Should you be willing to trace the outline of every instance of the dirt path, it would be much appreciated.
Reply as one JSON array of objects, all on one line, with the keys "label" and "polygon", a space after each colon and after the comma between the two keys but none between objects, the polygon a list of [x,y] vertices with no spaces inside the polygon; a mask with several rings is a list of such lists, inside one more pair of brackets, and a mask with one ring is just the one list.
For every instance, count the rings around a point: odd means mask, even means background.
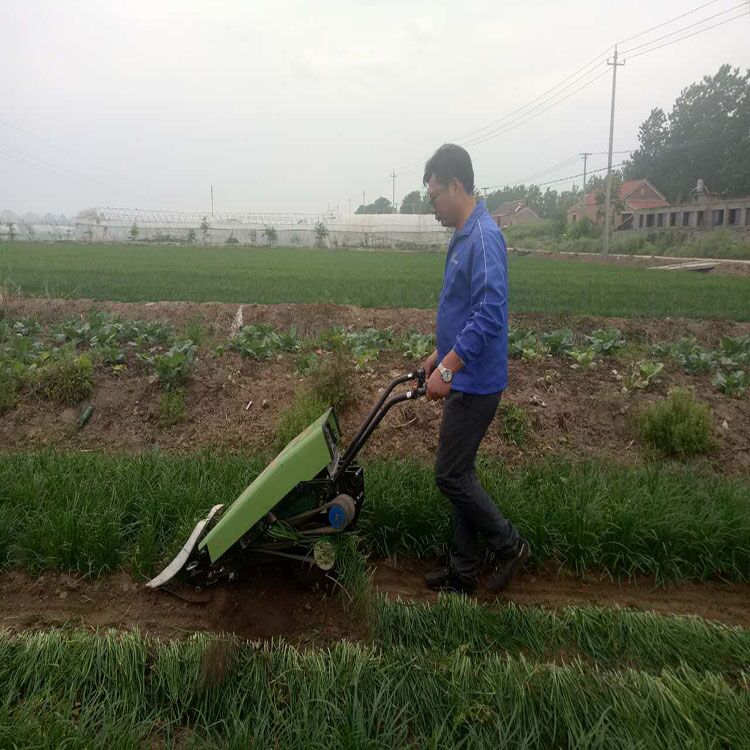
[{"label": "dirt path", "polygon": [[[515,580],[509,590],[497,597],[485,591],[480,591],[477,598],[485,602],[513,602],[520,605],[536,605],[554,609],[572,605],[619,606],[651,611],[663,614],[694,615],[731,625],[750,627],[750,584],[734,584],[718,582],[684,583],[662,587],[647,579],[632,583],[593,579],[585,580],[569,575],[547,572],[539,574],[524,573]],[[377,565],[374,580],[376,588],[393,599],[408,601],[436,601],[437,595],[422,585],[422,573],[428,568],[427,564],[410,561],[408,568],[396,568],[384,561]]]},{"label": "dirt path", "polygon": [[[68,625],[96,628],[138,629],[144,633],[163,638],[183,637],[197,631],[228,632],[253,640],[282,636],[301,644],[326,644],[343,638],[356,639],[363,637],[362,628],[344,611],[341,598],[336,596],[336,586],[324,578],[303,579],[296,569],[267,567],[238,585],[198,593],[182,592],[195,601],[188,602],[167,593],[149,591],[123,572],[94,580],[82,580],[66,574],[45,574],[35,578],[23,573],[11,572],[0,575],[0,627],[14,631],[46,629]],[[750,627],[750,584],[690,583],[658,588],[646,580],[636,585],[601,581],[586,581],[550,574],[520,576],[498,601],[557,608],[572,604],[630,607],[662,613],[691,614],[731,625]],[[376,588],[391,598],[411,602],[434,601],[438,595],[423,588],[420,575],[427,564],[410,560],[396,567],[383,561],[377,564],[374,579]],[[490,602],[495,598],[481,593],[478,600]]]}]

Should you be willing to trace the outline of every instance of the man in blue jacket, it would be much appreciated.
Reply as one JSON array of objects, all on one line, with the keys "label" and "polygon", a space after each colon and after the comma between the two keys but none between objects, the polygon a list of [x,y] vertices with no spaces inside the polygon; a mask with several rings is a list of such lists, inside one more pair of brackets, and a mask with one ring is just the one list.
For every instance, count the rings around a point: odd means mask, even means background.
[{"label": "man in blue jacket", "polygon": [[436,217],[442,224],[455,230],[449,244],[437,316],[437,350],[423,363],[427,376],[427,399],[445,399],[435,470],[437,486],[453,505],[453,548],[448,565],[426,574],[426,582],[429,588],[470,593],[476,589],[477,565],[477,537],[481,533],[493,554],[493,568],[488,579],[488,588],[498,592],[507,586],[517,570],[530,556],[529,546],[481,485],[475,473],[475,460],[479,446],[497,410],[502,393],[507,386],[508,316],[507,259],[504,238],[483,204],[474,199],[474,172],[469,154],[459,146],[445,143],[426,163],[423,181]]}]

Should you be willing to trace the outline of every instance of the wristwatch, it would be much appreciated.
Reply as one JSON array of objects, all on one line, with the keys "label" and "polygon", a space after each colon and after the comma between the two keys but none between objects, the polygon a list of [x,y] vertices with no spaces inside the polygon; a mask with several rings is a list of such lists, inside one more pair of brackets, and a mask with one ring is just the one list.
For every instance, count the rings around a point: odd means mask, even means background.
[{"label": "wristwatch", "polygon": [[443,382],[448,383],[452,382],[453,375],[452,371],[441,364],[443,363],[438,363],[437,367],[443,381]]}]

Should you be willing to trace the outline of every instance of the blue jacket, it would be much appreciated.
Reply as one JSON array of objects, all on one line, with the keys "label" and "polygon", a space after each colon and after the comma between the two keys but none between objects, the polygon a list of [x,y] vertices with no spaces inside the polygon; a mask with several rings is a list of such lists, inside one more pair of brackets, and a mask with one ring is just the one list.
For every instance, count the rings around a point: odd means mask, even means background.
[{"label": "blue jacket", "polygon": [[437,346],[439,363],[452,348],[465,364],[454,376],[452,389],[475,394],[498,393],[507,387],[508,317],[507,256],[505,241],[499,228],[480,200],[462,229],[455,231],[449,244],[445,266],[444,281],[439,300],[437,318]]}]

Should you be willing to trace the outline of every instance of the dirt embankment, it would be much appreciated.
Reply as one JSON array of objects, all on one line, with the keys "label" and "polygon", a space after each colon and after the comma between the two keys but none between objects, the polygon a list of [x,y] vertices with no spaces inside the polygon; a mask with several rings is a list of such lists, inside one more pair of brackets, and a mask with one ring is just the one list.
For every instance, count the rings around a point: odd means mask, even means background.
[{"label": "dirt embankment", "polygon": [[[81,408],[62,407],[25,397],[0,419],[0,449],[28,450],[47,445],[66,450],[98,450],[132,454],[155,447],[180,454],[207,447],[246,452],[264,452],[272,445],[279,414],[292,403],[295,391],[306,384],[295,371],[295,355],[286,355],[262,363],[232,353],[213,355],[214,344],[225,340],[237,309],[235,305],[180,303],[129,304],[68,300],[5,298],[5,313],[12,317],[32,316],[49,323],[97,309],[107,310],[127,318],[168,321],[183,329],[191,321],[201,320],[208,340],[199,351],[196,373],[186,388],[187,421],[166,429],[158,425],[159,388],[137,367],[122,375],[100,372],[92,399],[93,417],[82,431],[76,431],[75,422]],[[533,362],[510,361],[510,384],[503,401],[522,407],[528,424],[520,444],[514,443],[498,417],[483,442],[482,451],[513,466],[551,454],[580,458],[605,458],[636,465],[644,459],[637,442],[634,415],[648,403],[663,397],[672,386],[689,386],[712,407],[718,448],[704,461],[713,470],[737,476],[750,476],[750,398],[733,399],[719,393],[711,384],[709,375],[688,376],[670,361],[661,382],[644,391],[624,396],[613,369],[624,375],[629,365],[627,352],[616,359],[604,359],[595,370],[571,370],[571,360],[558,356]],[[322,304],[318,305],[244,305],[244,323],[268,323],[283,329],[295,324],[301,337],[311,337],[337,323],[357,329],[392,327],[397,333],[412,329],[426,333],[434,331],[434,312],[423,310],[379,310]],[[567,326],[580,333],[614,325],[622,330],[628,342],[642,346],[692,335],[705,346],[716,346],[720,336],[750,334],[750,323],[677,319],[612,319],[542,315],[513,315],[511,325],[545,331]],[[422,401],[408,403],[391,412],[365,448],[365,456],[413,456],[431,461],[436,449],[441,405]],[[354,434],[383,387],[393,377],[419,365],[389,351],[372,364],[372,372],[358,374],[352,384],[359,397],[341,417],[345,440]]]}]

